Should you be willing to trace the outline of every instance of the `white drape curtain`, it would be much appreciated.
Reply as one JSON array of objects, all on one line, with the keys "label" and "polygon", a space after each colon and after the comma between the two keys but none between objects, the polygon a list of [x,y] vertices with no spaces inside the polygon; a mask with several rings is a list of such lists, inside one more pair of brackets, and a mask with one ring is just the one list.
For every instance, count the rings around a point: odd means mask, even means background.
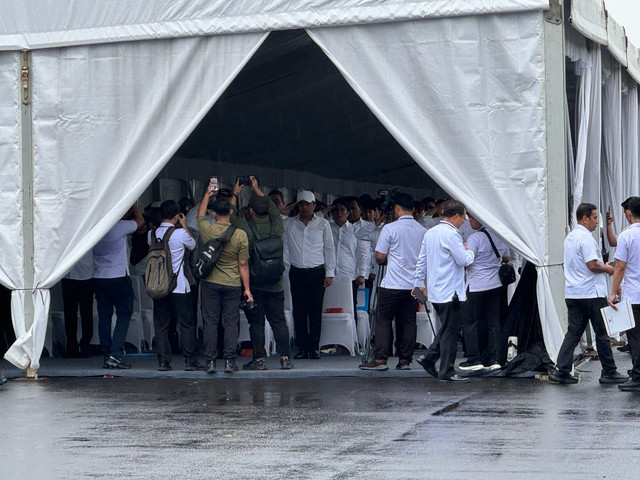
[{"label": "white drape curtain", "polygon": [[11,252],[0,252],[0,283],[12,289],[23,288],[21,273],[23,269],[21,196],[22,184],[22,176],[20,158],[21,143],[20,138],[21,129],[20,124],[21,87],[19,79],[21,66],[19,54],[15,52],[0,53],[0,206],[0,246],[9,246]]},{"label": "white drape curtain", "polygon": [[[638,163],[640,162],[639,149],[638,96],[638,86],[632,79],[626,76],[626,88],[622,96],[622,147],[623,169],[623,199],[640,194],[640,171]],[[619,205],[615,205],[614,211],[616,218],[623,220],[622,211]]]},{"label": "white drape curtain", "polygon": [[[266,37],[265,33],[246,34],[110,44],[34,51],[32,55],[32,94],[33,108],[35,257],[34,261],[35,289],[33,296],[35,307],[35,322],[27,331],[24,325],[23,292],[15,291],[12,298],[13,319],[18,339],[5,356],[16,366],[37,368],[45,337],[50,288],[84,255],[135,202],[223,92]],[[3,252],[3,258],[22,258],[22,244],[10,243],[11,252]],[[13,269],[8,286],[20,285],[22,275]],[[0,103],[7,100],[0,94]]]},{"label": "white drape curtain", "polygon": [[542,18],[537,12],[506,15],[424,20],[392,24],[308,30],[310,35],[339,69],[349,83],[387,129],[425,171],[452,196],[460,200],[477,216],[538,267],[538,302],[545,341],[549,354],[555,358],[564,335],[552,300],[547,266],[545,193],[546,175]]},{"label": "white drape curtain", "polygon": [[[602,161],[601,165],[602,183],[602,193],[601,212],[611,211],[615,212],[624,199],[622,143],[622,104],[621,81],[621,65],[606,51],[603,56],[602,68],[603,78],[602,119]],[[618,215],[613,225],[616,234],[622,230],[622,219]]]},{"label": "white drape curtain", "polygon": [[573,204],[572,219],[575,219],[575,212],[578,206],[583,200],[592,203],[598,204],[600,197],[600,160],[602,140],[601,121],[602,98],[601,77],[601,51],[598,45],[591,43],[591,48],[578,51],[579,56],[569,57],[576,62],[576,73],[579,77],[577,100],[576,104],[575,169],[573,192]]}]

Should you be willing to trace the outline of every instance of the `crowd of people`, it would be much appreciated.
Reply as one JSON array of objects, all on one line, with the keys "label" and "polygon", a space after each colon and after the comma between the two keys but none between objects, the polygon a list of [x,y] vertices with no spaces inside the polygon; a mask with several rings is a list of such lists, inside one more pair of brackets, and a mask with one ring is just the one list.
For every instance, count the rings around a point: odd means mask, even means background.
[{"label": "crowd of people", "polygon": [[[411,369],[416,345],[416,312],[428,299],[439,318],[440,326],[430,346],[415,360],[430,375],[444,382],[468,382],[471,374],[493,372],[502,368],[500,319],[506,304],[506,285],[514,280],[502,274],[514,257],[506,243],[456,200],[415,199],[395,189],[376,199],[367,195],[342,197],[325,206],[310,190],[299,191],[294,202],[286,205],[281,191],[264,192],[254,176],[238,179],[230,190],[209,185],[197,207],[188,199],[151,204],[143,214],[135,205],[69,273],[62,282],[68,357],[88,356],[93,335],[93,297],[97,305],[100,346],[106,369],[131,369],[125,355],[125,339],[135,303],[129,268],[143,274],[148,250],[166,245],[170,260],[171,283],[167,294],[152,300],[158,370],[172,370],[173,353],[182,352],[185,370],[199,370],[215,375],[219,358],[223,360],[224,372],[267,369],[265,345],[265,322],[271,326],[281,369],[293,369],[293,360],[320,358],[324,292],[337,276],[350,278],[355,312],[358,288],[376,290],[371,356],[359,366],[360,370],[387,371],[389,358],[398,357],[397,370]],[[622,204],[629,227],[616,237],[611,228],[612,216],[607,217],[607,239],[617,248],[613,262],[606,261],[592,233],[600,228],[596,206],[585,202],[576,209],[576,225],[564,242],[565,295],[568,312],[568,330],[549,380],[560,383],[576,383],[579,379],[572,375],[574,352],[590,322],[595,333],[597,350],[602,366],[600,383],[618,383],[620,389],[640,392],[640,325],[626,332],[633,361],[632,377],[618,373],[600,309],[621,299],[631,302],[634,316],[640,320],[640,199],[634,196]],[[238,337],[241,308],[247,317],[252,347],[252,360],[238,366]],[[215,244],[220,251],[211,270],[199,276],[194,267]],[[290,332],[285,316],[284,275],[289,277],[294,332]],[[202,315],[202,348],[197,347],[198,304]],[[238,205],[243,187],[251,190],[247,206]],[[455,365],[460,338],[467,359]],[[77,341],[78,308],[81,320],[81,338]],[[606,276],[613,276],[612,290],[608,290]]]}]

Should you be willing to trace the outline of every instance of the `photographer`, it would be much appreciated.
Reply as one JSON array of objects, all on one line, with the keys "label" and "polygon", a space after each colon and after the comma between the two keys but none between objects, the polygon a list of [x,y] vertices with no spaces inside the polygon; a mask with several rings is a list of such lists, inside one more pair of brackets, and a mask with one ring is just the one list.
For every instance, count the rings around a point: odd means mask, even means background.
[{"label": "photographer", "polygon": [[[248,207],[251,220],[238,217],[235,213],[230,216],[230,223],[243,230],[248,237],[250,257],[249,265],[254,304],[249,304],[245,311],[250,326],[249,331],[253,347],[253,359],[243,366],[243,370],[266,370],[265,333],[265,316],[273,331],[282,369],[291,369],[289,333],[284,314],[284,295],[282,278],[284,267],[282,238],[284,231],[282,218],[274,203],[262,192],[255,177],[248,177],[252,191]],[[265,245],[268,250],[277,252],[268,266],[259,263],[262,261],[258,250]],[[233,188],[232,204],[236,205],[238,195],[243,187],[239,178]]]},{"label": "photographer", "polygon": [[414,199],[408,194],[394,192],[388,202],[393,205],[393,213],[397,220],[384,226],[375,249],[375,257],[378,264],[387,263],[387,270],[378,293],[378,310],[375,326],[375,339],[374,360],[359,366],[364,370],[388,370],[387,359],[391,355],[392,339],[391,325],[394,318],[396,322],[396,336],[399,341],[399,361],[395,369],[402,370],[409,369],[416,341],[416,320],[417,302],[411,295],[413,278],[422,240],[426,230],[412,217]]},{"label": "photographer", "polygon": [[[186,258],[187,252],[195,248],[196,242],[186,225],[185,215],[181,213],[179,205],[174,200],[169,200],[162,203],[160,207],[161,221],[160,226],[149,233],[148,242],[151,246],[153,234],[158,239],[163,239],[169,229],[173,229],[168,241],[168,245],[171,253],[172,269],[177,275],[177,281],[175,289],[167,296],[153,300],[154,326],[156,335],[157,351],[160,371],[166,371],[171,370],[172,350],[169,339],[169,333],[172,315],[176,320],[179,332],[180,344],[185,360],[185,370],[189,371],[205,369],[199,364],[195,355],[196,343],[195,326],[193,322],[192,302],[190,293],[191,287],[185,275],[185,268],[189,268]],[[176,228],[178,224],[183,228]]]},{"label": "photographer", "polygon": [[[222,318],[224,329],[224,345],[225,373],[232,373],[238,370],[236,352],[239,330],[239,309],[243,291],[248,303],[254,302],[250,289],[248,260],[249,255],[247,234],[238,228],[224,246],[218,259],[210,275],[201,281],[201,303],[204,327],[204,345],[207,362],[206,373],[211,374],[216,373],[216,361],[218,354],[218,324]],[[215,238],[222,238],[230,225],[230,217],[233,207],[230,202],[222,198],[217,198],[212,207],[217,222],[212,223],[205,217],[209,200],[218,193],[217,184],[211,183],[204,195],[198,208],[198,226],[203,244]]]}]

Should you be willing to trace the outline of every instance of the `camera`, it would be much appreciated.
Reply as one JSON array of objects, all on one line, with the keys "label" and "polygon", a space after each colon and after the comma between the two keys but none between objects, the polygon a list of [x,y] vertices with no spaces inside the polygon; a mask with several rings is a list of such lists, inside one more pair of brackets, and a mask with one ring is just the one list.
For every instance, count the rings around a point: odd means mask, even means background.
[{"label": "camera", "polygon": [[396,186],[388,190],[379,190],[378,194],[384,198],[384,202],[382,206],[382,209],[385,214],[392,212],[396,202],[396,197],[399,192],[399,190]]},{"label": "camera", "polygon": [[240,186],[251,186],[251,180],[250,176],[240,176],[242,177],[238,177],[237,181]]},{"label": "camera", "polygon": [[243,300],[240,305],[240,309],[241,309],[246,313],[252,313],[257,309],[257,305],[254,301],[250,303],[245,300]]}]

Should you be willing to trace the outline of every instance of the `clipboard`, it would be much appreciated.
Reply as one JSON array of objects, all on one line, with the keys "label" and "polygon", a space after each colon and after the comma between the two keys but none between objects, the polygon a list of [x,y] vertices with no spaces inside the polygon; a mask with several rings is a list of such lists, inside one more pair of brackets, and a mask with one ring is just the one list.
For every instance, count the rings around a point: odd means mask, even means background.
[{"label": "clipboard", "polygon": [[610,306],[601,308],[601,312],[607,333],[610,337],[615,336],[634,327],[635,327],[635,319],[632,310],[631,304],[627,301],[624,301],[616,304],[617,310],[615,310]]}]

